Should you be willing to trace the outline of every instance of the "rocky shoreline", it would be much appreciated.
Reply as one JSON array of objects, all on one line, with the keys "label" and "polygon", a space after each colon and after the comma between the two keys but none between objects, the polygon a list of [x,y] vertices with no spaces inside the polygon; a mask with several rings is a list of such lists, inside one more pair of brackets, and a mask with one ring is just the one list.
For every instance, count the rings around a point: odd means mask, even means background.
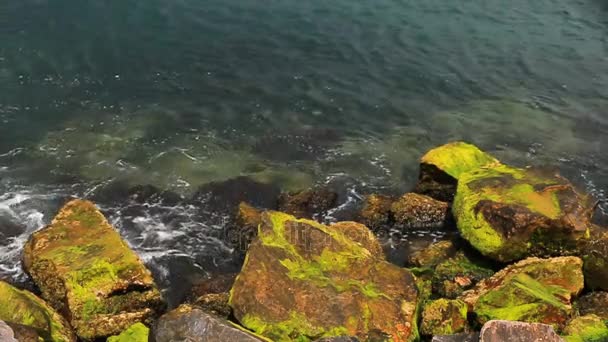
[{"label": "rocky shoreline", "polygon": [[[519,168],[507,165],[472,145],[458,141],[432,149],[421,158],[419,182],[411,192],[400,195],[370,194],[358,210],[340,214],[340,222],[321,222],[322,216],[335,208],[338,194],[322,188],[286,193],[258,185],[245,202],[237,182],[225,185],[234,198],[216,209],[232,213],[233,223],[224,236],[246,252],[240,273],[219,275],[194,286],[187,300],[176,308],[168,308],[151,273],[92,202],[75,198],[63,206],[50,225],[34,233],[24,247],[23,267],[36,285],[35,293],[0,281],[0,341],[159,341],[444,341],[553,341],[582,342],[608,341],[608,260],[608,232],[592,222],[596,202],[553,170],[544,168]],[[404,266],[389,262],[376,235],[385,230],[420,230],[443,230],[447,238],[413,252]],[[213,190],[201,192],[201,196],[213,195]],[[275,201],[254,200],[273,196]]]}]

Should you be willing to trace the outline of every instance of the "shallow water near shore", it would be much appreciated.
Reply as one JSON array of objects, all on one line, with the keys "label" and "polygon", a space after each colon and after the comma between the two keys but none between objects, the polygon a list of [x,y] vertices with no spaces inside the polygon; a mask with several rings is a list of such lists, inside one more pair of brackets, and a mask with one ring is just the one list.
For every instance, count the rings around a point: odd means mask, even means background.
[{"label": "shallow water near shore", "polygon": [[[455,3],[380,0],[372,2],[332,1],[149,1],[131,0],[118,2],[25,0],[0,3],[0,263],[0,277],[25,282],[19,263],[21,247],[29,234],[49,222],[62,203],[71,196],[93,198],[152,269],[164,288],[178,291],[210,273],[239,269],[234,250],[221,239],[227,220],[224,213],[210,211],[214,203],[187,201],[200,186],[244,175],[289,191],[326,183],[340,191],[340,206],[356,205],[367,192],[399,193],[410,188],[417,178],[417,160],[428,148],[462,138],[515,165],[552,165],[601,201],[607,199],[608,179],[608,107],[608,7],[603,1],[475,1]],[[119,189],[150,184],[183,196],[183,202],[134,201],[111,189],[118,183],[125,185]],[[400,239],[405,245],[440,238],[441,232],[415,232]],[[608,205],[600,204],[598,221],[607,222]]]}]

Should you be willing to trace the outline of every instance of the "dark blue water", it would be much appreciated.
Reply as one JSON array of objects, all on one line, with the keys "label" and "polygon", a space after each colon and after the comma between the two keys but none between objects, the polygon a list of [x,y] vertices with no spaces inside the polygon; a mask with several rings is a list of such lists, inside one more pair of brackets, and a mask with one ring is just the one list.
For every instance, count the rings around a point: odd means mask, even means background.
[{"label": "dark blue water", "polygon": [[[85,0],[4,0],[0,7],[0,213],[5,217],[4,230],[12,232],[0,244],[0,275],[20,277],[18,257],[24,238],[48,221],[65,195],[89,196],[106,184],[119,181],[129,185],[150,184],[188,196],[201,185],[244,175],[288,189],[298,189],[321,183],[340,183],[354,202],[364,192],[405,190],[415,182],[418,157],[428,148],[456,139],[468,140],[517,165],[551,164],[601,200],[608,187],[608,115],[608,3],[602,0],[565,0],[369,1],[133,0],[111,1]],[[129,204],[100,201],[128,241],[154,266],[166,273],[176,258],[204,274],[209,259],[218,264],[233,252],[218,239],[210,238],[210,232],[222,229],[220,221],[201,222],[188,206],[160,208],[123,215]],[[177,222],[164,219],[167,211],[182,216]]]}]

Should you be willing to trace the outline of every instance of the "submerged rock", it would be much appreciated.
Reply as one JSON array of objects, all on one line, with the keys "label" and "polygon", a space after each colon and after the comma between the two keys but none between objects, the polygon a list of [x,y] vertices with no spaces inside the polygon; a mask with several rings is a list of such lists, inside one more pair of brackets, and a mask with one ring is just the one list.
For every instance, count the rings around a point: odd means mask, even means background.
[{"label": "submerged rock", "polygon": [[368,227],[372,229],[375,229],[389,224],[391,220],[391,207],[394,200],[392,197],[383,195],[373,194],[366,197],[363,207],[359,214],[359,220]]},{"label": "submerged rock", "polygon": [[500,164],[493,165],[460,174],[457,192],[453,206],[453,212],[461,235],[483,254],[501,262],[508,262],[521,259],[527,256],[553,256],[575,254],[577,247],[577,240],[588,234],[593,206],[587,196],[581,194],[566,180],[555,174],[549,174],[538,169],[519,169]]},{"label": "submerged rock", "polygon": [[28,326],[36,329],[47,339],[54,342],[76,342],[76,337],[71,330],[68,323],[45,302],[28,291],[18,289],[0,280],[0,319],[9,322]]},{"label": "submerged rock", "polygon": [[482,262],[477,262],[468,257],[464,252],[460,251],[454,256],[438,264],[435,269],[432,279],[432,289],[434,293],[442,297],[454,299],[467,290],[471,288],[480,281],[493,275],[494,271]]},{"label": "submerged rock", "polygon": [[277,205],[277,199],[280,194],[280,190],[277,186],[256,181],[248,177],[242,176],[220,182],[214,182],[201,186],[193,196],[192,201],[198,204],[204,203],[205,210],[210,212],[223,213],[232,215],[235,209],[240,203],[244,202],[256,208],[272,209],[276,209]]},{"label": "submerged rock", "polygon": [[500,163],[494,157],[482,151],[474,145],[462,142],[454,142],[436,148],[429,151],[421,158],[419,179],[414,191],[418,193],[426,195],[445,202],[450,202],[453,200],[458,180],[462,174],[485,166]]},{"label": "submerged rock", "polygon": [[263,215],[258,237],[250,246],[245,264],[232,289],[230,301],[235,316],[243,325],[259,334],[274,340],[305,340],[338,336],[354,336],[362,340],[382,336],[397,341],[411,341],[417,338],[416,317],[418,294],[414,277],[410,272],[385,261],[380,245],[371,232],[365,226],[352,222],[345,222],[329,226],[277,212],[268,212]]},{"label": "submerged rock", "polygon": [[305,218],[309,219],[318,218],[326,213],[335,206],[338,198],[338,194],[326,188],[315,188],[296,192],[283,193],[279,196],[278,203],[278,209],[281,211],[299,218]]},{"label": "submerged rock", "polygon": [[163,305],[160,294],[149,271],[92,202],[80,200],[73,200],[65,205],[59,212],[50,225],[32,234],[24,248],[24,267],[42,292],[42,296],[55,308],[66,316],[79,337],[86,340],[118,334],[136,322],[148,321],[155,317]]},{"label": "submerged rock", "polygon": [[182,305],[176,309],[162,316],[158,321],[154,329],[154,342],[173,342],[178,341],[201,342],[224,342],[228,341],[241,342],[257,342],[261,341],[257,337],[234,324],[204,312],[203,310],[192,306]]},{"label": "submerged rock", "polygon": [[563,340],[554,330],[552,326],[544,324],[518,322],[514,321],[494,320],[486,323],[483,327],[480,334],[480,342],[503,342],[507,341],[512,342],[529,342],[533,341],[544,342],[563,342]]},{"label": "submerged rock", "polygon": [[5,323],[5,322],[0,320],[0,341],[7,342],[18,342],[15,338],[14,332],[13,332],[12,328]]},{"label": "submerged rock", "polygon": [[106,342],[148,342],[149,338],[149,328],[144,325],[145,324],[140,323],[136,323],[120,334],[121,335],[109,337]]},{"label": "submerged rock", "polygon": [[449,209],[448,203],[439,201],[427,196],[414,193],[407,193],[391,204],[391,211],[395,224],[408,230],[428,230],[444,228],[448,219]]},{"label": "submerged rock", "polygon": [[586,316],[577,317],[570,321],[563,331],[564,338],[568,342],[599,342],[608,341],[608,328],[604,319],[595,315],[584,315]]},{"label": "submerged rock", "polygon": [[464,293],[462,297],[476,315],[478,323],[483,324],[491,320],[507,320],[549,324],[558,327],[563,326],[569,318],[572,311],[571,299],[582,291],[583,287],[582,260],[576,257],[560,257],[549,259],[529,258],[507,267],[490,278],[482,281],[473,289]]},{"label": "submerged rock", "polygon": [[466,303],[460,300],[456,300],[438,299],[427,304],[424,309],[422,316],[421,331],[421,335],[433,336],[434,335],[449,335],[463,332],[467,327],[467,317],[468,309]]}]

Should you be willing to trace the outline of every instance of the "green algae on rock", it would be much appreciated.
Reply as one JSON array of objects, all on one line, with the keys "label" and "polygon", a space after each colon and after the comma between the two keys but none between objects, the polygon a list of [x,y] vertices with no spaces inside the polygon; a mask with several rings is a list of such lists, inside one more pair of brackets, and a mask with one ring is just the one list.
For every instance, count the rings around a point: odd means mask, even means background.
[{"label": "green algae on rock", "polygon": [[466,240],[484,255],[501,262],[510,262],[530,256],[539,256],[543,257],[575,254],[577,247],[577,241],[589,233],[592,204],[588,196],[580,194],[568,181],[556,174],[538,169],[521,169],[499,164],[460,174],[453,210],[459,231]]},{"label": "green algae on rock", "polygon": [[112,336],[107,339],[107,342],[148,342],[149,338],[149,333],[150,331],[148,327],[141,323],[136,323],[131,326],[126,330],[117,336]]},{"label": "green algae on rock", "polygon": [[34,233],[24,247],[24,267],[41,290],[43,297],[57,310],[69,319],[70,323],[80,338],[87,340],[119,334],[134,323],[150,321],[163,306],[160,294],[149,271],[92,202],[80,200],[73,200],[66,204],[59,212],[50,225]]},{"label": "green algae on rock", "polygon": [[467,290],[471,288],[480,281],[493,275],[494,271],[482,262],[477,262],[468,257],[464,252],[460,251],[450,258],[438,264],[435,269],[432,279],[432,283],[433,293],[446,298],[454,299]]},{"label": "green algae on rock", "polygon": [[575,318],[569,322],[563,331],[564,339],[568,342],[603,342],[608,341],[608,329],[605,320],[595,315],[587,315]]},{"label": "green algae on rock", "polygon": [[381,247],[371,232],[365,226],[352,222],[344,222],[329,226],[277,212],[266,212],[263,216],[257,239],[251,245],[244,265],[231,291],[230,303],[237,319],[248,329],[273,340],[290,340],[307,341],[325,337],[344,336],[356,336],[363,340],[376,333],[381,333],[393,341],[414,341],[417,337],[416,317],[418,302],[418,292],[413,275],[408,271],[388,263],[384,258]]},{"label": "green algae on rock", "polygon": [[431,302],[425,305],[422,315],[421,332],[420,330],[421,335],[449,335],[459,333],[465,331],[467,324],[467,319],[468,309],[466,303],[460,300],[450,300],[442,298]]},{"label": "green algae on rock", "polygon": [[568,320],[572,312],[571,299],[582,291],[583,287],[582,260],[576,257],[559,257],[549,259],[529,258],[509,266],[487,279],[482,281],[473,289],[464,293],[461,298],[466,302],[475,314],[478,322],[482,324],[491,320],[506,320],[548,324],[561,328]]},{"label": "green algae on rock", "polygon": [[485,166],[499,164],[499,161],[492,156],[482,151],[475,146],[464,142],[454,142],[440,146],[429,151],[421,158],[419,179],[416,187],[415,192],[427,195],[442,201],[451,202],[454,196],[457,183],[461,175]]},{"label": "green algae on rock", "polygon": [[418,251],[412,254],[409,259],[409,263],[416,267],[424,267],[422,268],[434,267],[452,257],[456,254],[457,250],[452,241],[440,241],[430,245],[426,248]]},{"label": "green algae on rock", "polygon": [[31,293],[25,290],[20,290],[12,286],[5,282],[0,281],[0,320],[1,320],[35,328],[46,341],[55,342],[72,342],[76,341],[76,337],[72,331],[68,323],[45,302]]}]

